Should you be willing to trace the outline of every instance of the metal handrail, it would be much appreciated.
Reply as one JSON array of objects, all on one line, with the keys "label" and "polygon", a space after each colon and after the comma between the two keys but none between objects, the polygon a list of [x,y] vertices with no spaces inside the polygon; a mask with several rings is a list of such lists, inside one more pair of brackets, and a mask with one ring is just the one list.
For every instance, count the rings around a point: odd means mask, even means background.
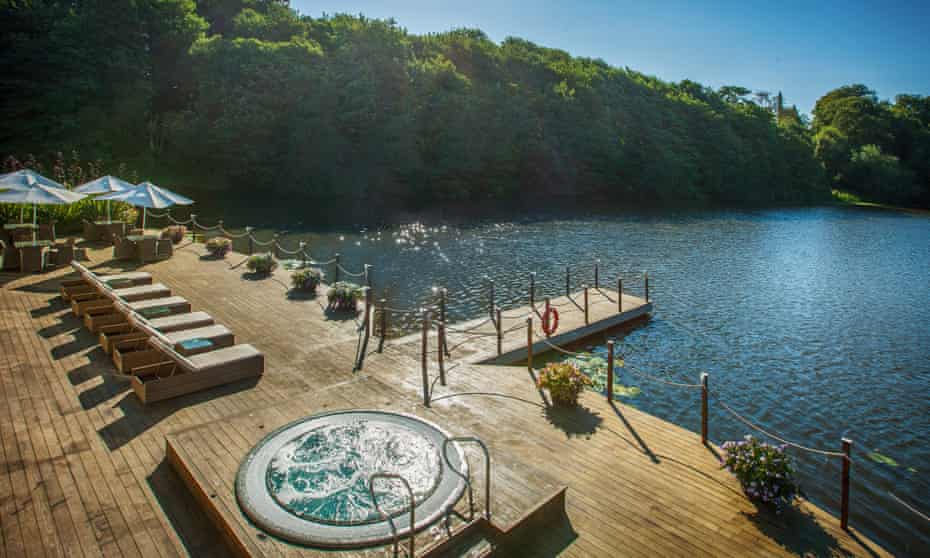
[{"label": "metal handrail", "polygon": [[413,492],[408,481],[403,477],[399,475],[391,473],[375,473],[369,479],[368,487],[370,496],[377,512],[388,522],[391,528],[393,538],[394,554],[397,557],[399,549],[399,536],[392,516],[382,510],[377,500],[374,489],[374,483],[376,479],[400,480],[403,484],[407,491],[410,499],[410,530],[408,558],[414,558],[415,538],[415,510],[416,504]]},{"label": "metal handrail", "polygon": [[490,456],[488,448],[483,441],[475,437],[454,437],[443,440],[442,453],[445,461],[450,470],[465,481],[468,492],[470,520],[474,519],[474,502],[472,486],[470,478],[470,474],[467,475],[456,469],[452,464],[449,458],[447,451],[449,444],[454,443],[473,443],[478,445],[481,449],[484,455],[485,461],[485,475],[486,479],[485,492],[485,518],[489,521],[491,517],[490,500],[491,483],[490,468]]}]

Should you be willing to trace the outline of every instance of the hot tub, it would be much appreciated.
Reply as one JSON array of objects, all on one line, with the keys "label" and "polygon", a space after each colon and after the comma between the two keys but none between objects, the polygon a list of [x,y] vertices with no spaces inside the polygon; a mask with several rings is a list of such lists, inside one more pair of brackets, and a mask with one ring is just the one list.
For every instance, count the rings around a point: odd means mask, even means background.
[{"label": "hot tub", "polygon": [[[322,547],[365,547],[393,540],[391,524],[376,509],[369,493],[369,478],[376,473],[396,474],[406,479],[414,493],[417,531],[435,523],[461,496],[465,487],[464,479],[449,470],[441,454],[443,443],[449,436],[436,425],[410,415],[370,410],[353,410],[316,415],[291,423],[271,433],[256,445],[241,464],[236,481],[237,500],[247,516],[262,530],[293,543]],[[379,480],[375,485],[378,504],[391,518],[399,536],[410,532],[409,495],[399,481]],[[453,467],[467,475],[467,463],[460,448],[452,443],[447,455]]]}]

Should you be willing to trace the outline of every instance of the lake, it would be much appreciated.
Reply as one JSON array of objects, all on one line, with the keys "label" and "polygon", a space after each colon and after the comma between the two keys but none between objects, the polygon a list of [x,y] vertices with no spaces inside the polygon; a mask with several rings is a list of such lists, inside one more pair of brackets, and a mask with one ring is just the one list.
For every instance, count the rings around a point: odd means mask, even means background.
[{"label": "lake", "polygon": [[[495,281],[498,301],[527,300],[528,272],[537,271],[537,297],[564,292],[565,265],[571,266],[573,287],[593,281],[593,263],[600,258],[601,282],[612,286],[621,275],[630,292],[641,294],[641,272],[648,269],[655,311],[651,320],[611,334],[628,363],[645,372],[692,384],[706,371],[719,398],[750,420],[802,445],[837,451],[844,436],[853,439],[851,523],[898,554],[926,554],[930,548],[930,524],[908,506],[930,513],[930,450],[926,441],[930,431],[930,217],[890,211],[828,207],[799,209],[644,212],[439,225],[414,223],[383,228],[288,235],[308,241],[313,256],[324,260],[338,251],[346,268],[357,272],[365,262],[373,264],[376,290],[386,292],[392,306],[413,307],[432,301],[434,285],[448,288],[452,320],[484,316],[487,306],[486,275]],[[645,381],[622,371],[623,383],[641,388],[641,393],[622,401],[694,431],[701,429],[698,393]],[[814,501],[838,514],[841,460],[791,450],[797,460],[802,490]],[[711,438],[717,442],[740,438],[750,430],[712,402],[710,416]],[[603,353],[605,338],[593,340],[587,351]]]}]

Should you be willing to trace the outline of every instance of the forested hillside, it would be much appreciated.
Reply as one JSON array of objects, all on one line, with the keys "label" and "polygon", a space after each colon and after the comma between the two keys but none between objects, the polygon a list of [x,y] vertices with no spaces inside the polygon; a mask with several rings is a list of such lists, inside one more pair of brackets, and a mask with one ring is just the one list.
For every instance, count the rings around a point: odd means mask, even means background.
[{"label": "forested hillside", "polygon": [[[643,203],[799,203],[826,200],[839,165],[855,169],[859,159],[823,156],[830,174],[816,157],[810,128],[791,110],[776,123],[772,110],[753,101],[744,88],[730,87],[715,91],[690,81],[668,83],[627,68],[613,68],[602,61],[576,57],[512,37],[497,45],[478,30],[457,30],[424,36],[411,35],[396,23],[346,15],[313,18],[299,15],[281,0],[1,1],[0,154],[49,160],[55,152],[77,150],[85,159],[126,162],[145,176],[170,186],[238,192],[271,192],[341,204],[381,202],[382,207],[423,206],[442,201],[541,200],[558,197]],[[841,151],[822,138],[843,126],[832,122],[819,132],[818,151]],[[851,171],[842,170],[842,180],[851,180]]]}]

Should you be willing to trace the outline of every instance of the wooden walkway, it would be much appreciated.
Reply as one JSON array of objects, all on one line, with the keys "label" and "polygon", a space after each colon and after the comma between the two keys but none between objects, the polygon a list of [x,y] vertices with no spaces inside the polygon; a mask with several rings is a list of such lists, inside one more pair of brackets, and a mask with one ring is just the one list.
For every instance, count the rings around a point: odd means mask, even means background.
[{"label": "wooden walkway", "polygon": [[[57,299],[57,282],[66,271],[37,276],[0,275],[0,554],[7,556],[226,556],[230,548],[166,458],[166,438],[200,474],[199,481],[227,508],[228,520],[256,542],[257,555],[310,555],[312,551],[269,542],[240,521],[230,488],[239,459],[262,434],[283,421],[324,410],[363,407],[401,410],[425,416],[455,433],[478,435],[490,444],[493,460],[494,514],[514,520],[539,497],[562,485],[568,486],[565,520],[526,539],[521,555],[611,556],[618,555],[884,555],[884,551],[861,535],[841,531],[835,518],[805,502],[794,512],[778,517],[756,511],[697,435],[618,403],[609,405],[598,393],[585,393],[579,410],[553,410],[536,389],[525,367],[474,364],[497,354],[491,336],[452,355],[447,387],[437,386],[430,409],[422,406],[418,337],[389,342],[381,355],[370,346],[363,371],[352,373],[357,338],[355,322],[328,319],[319,301],[286,298],[286,274],[258,282],[243,278],[241,268],[229,269],[242,258],[233,254],[228,262],[200,261],[201,246],[186,246],[170,260],[144,267],[158,279],[236,332],[238,341],[252,343],[267,354],[266,374],[258,381],[241,383],[143,407],[91,336]],[[105,251],[90,251],[92,263],[103,263]],[[517,351],[525,333],[507,341]],[[360,554],[385,555],[384,548]]]}]

